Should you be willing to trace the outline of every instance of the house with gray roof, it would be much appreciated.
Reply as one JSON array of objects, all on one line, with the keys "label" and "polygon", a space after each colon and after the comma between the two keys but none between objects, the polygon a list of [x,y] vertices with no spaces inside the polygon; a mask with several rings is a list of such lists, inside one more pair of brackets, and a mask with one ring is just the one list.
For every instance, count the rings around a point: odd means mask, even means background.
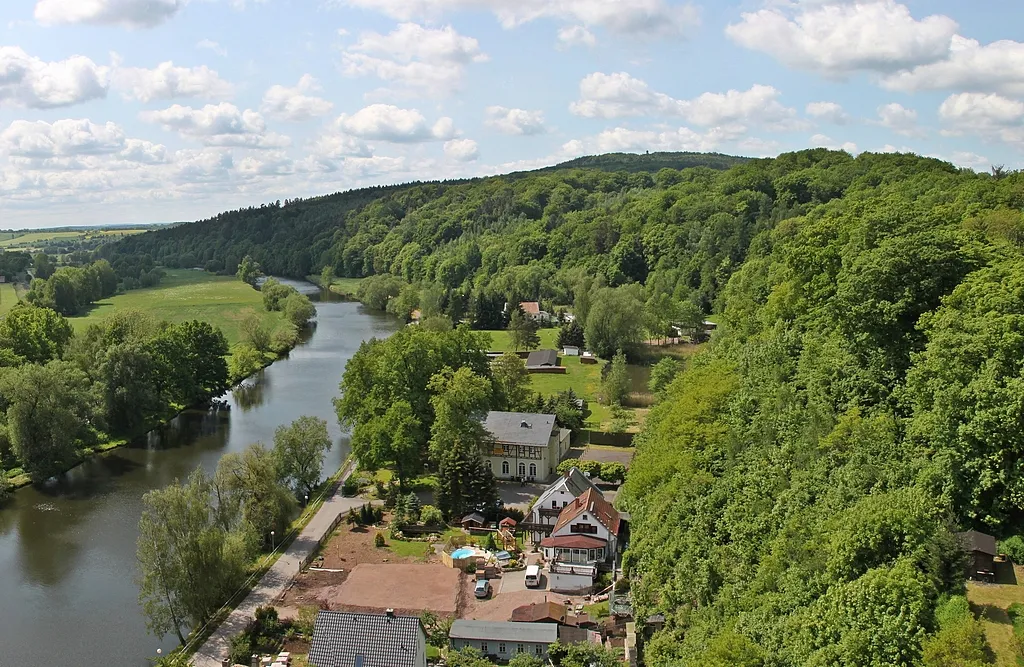
[{"label": "house with gray roof", "polygon": [[498,479],[546,480],[555,474],[555,469],[569,448],[571,432],[567,429],[562,429],[557,426],[554,415],[544,414],[490,411],[482,424],[489,435],[489,442],[485,448],[484,461]]},{"label": "house with gray roof", "polygon": [[313,667],[426,667],[426,635],[418,617],[397,616],[390,610],[384,614],[371,614],[325,611],[320,611],[316,618],[307,663]]},{"label": "house with gray roof", "polygon": [[551,368],[558,366],[558,355],[556,350],[551,349],[549,350],[536,350],[529,353],[527,357],[526,364],[528,370]]},{"label": "house with gray roof", "polygon": [[449,634],[451,648],[457,650],[471,646],[486,656],[506,661],[521,653],[528,653],[546,661],[549,645],[558,641],[558,624],[548,623],[495,622],[457,619],[453,622]]}]

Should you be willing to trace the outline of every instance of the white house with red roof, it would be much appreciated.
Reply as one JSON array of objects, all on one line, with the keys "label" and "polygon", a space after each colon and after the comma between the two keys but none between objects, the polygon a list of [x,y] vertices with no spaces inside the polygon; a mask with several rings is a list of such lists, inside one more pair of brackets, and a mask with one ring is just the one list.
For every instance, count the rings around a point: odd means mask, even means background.
[{"label": "white house with red roof", "polygon": [[594,488],[590,488],[563,508],[550,535],[541,540],[540,545],[546,560],[567,563],[591,565],[613,561],[617,550],[621,521],[620,513]]}]

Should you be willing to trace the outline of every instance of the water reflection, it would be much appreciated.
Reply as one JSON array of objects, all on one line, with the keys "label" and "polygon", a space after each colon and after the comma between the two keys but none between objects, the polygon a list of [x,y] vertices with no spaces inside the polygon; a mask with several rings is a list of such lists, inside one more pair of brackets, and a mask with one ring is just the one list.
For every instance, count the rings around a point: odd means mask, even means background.
[{"label": "water reflection", "polygon": [[260,371],[248,379],[232,391],[232,395],[235,403],[244,413],[262,405],[265,399],[267,386],[270,383],[265,371]]}]

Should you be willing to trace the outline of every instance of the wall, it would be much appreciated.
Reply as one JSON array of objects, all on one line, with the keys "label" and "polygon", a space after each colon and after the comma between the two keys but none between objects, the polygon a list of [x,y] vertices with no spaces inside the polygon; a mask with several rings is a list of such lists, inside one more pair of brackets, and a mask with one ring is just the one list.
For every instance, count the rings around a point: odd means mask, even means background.
[{"label": "wall", "polygon": [[589,593],[593,585],[593,580],[590,576],[556,573],[550,572],[547,574],[549,583],[549,590],[561,593]]}]

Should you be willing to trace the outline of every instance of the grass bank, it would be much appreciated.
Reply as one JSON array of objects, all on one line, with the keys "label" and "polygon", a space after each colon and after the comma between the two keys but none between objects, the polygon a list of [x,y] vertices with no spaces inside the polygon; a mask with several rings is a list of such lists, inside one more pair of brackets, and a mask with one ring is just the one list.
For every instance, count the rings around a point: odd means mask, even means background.
[{"label": "grass bank", "polygon": [[0,283],[0,317],[5,315],[18,303],[19,297],[13,283]]},{"label": "grass bank", "polygon": [[251,314],[257,314],[272,331],[284,323],[281,313],[264,311],[261,293],[231,276],[216,276],[202,271],[187,269],[167,269],[164,280],[156,287],[129,291],[97,302],[87,314],[68,319],[77,334],[119,310],[134,309],[150,314],[154,319],[175,324],[190,320],[205,321],[222,330],[231,346],[241,340],[241,323]]}]

